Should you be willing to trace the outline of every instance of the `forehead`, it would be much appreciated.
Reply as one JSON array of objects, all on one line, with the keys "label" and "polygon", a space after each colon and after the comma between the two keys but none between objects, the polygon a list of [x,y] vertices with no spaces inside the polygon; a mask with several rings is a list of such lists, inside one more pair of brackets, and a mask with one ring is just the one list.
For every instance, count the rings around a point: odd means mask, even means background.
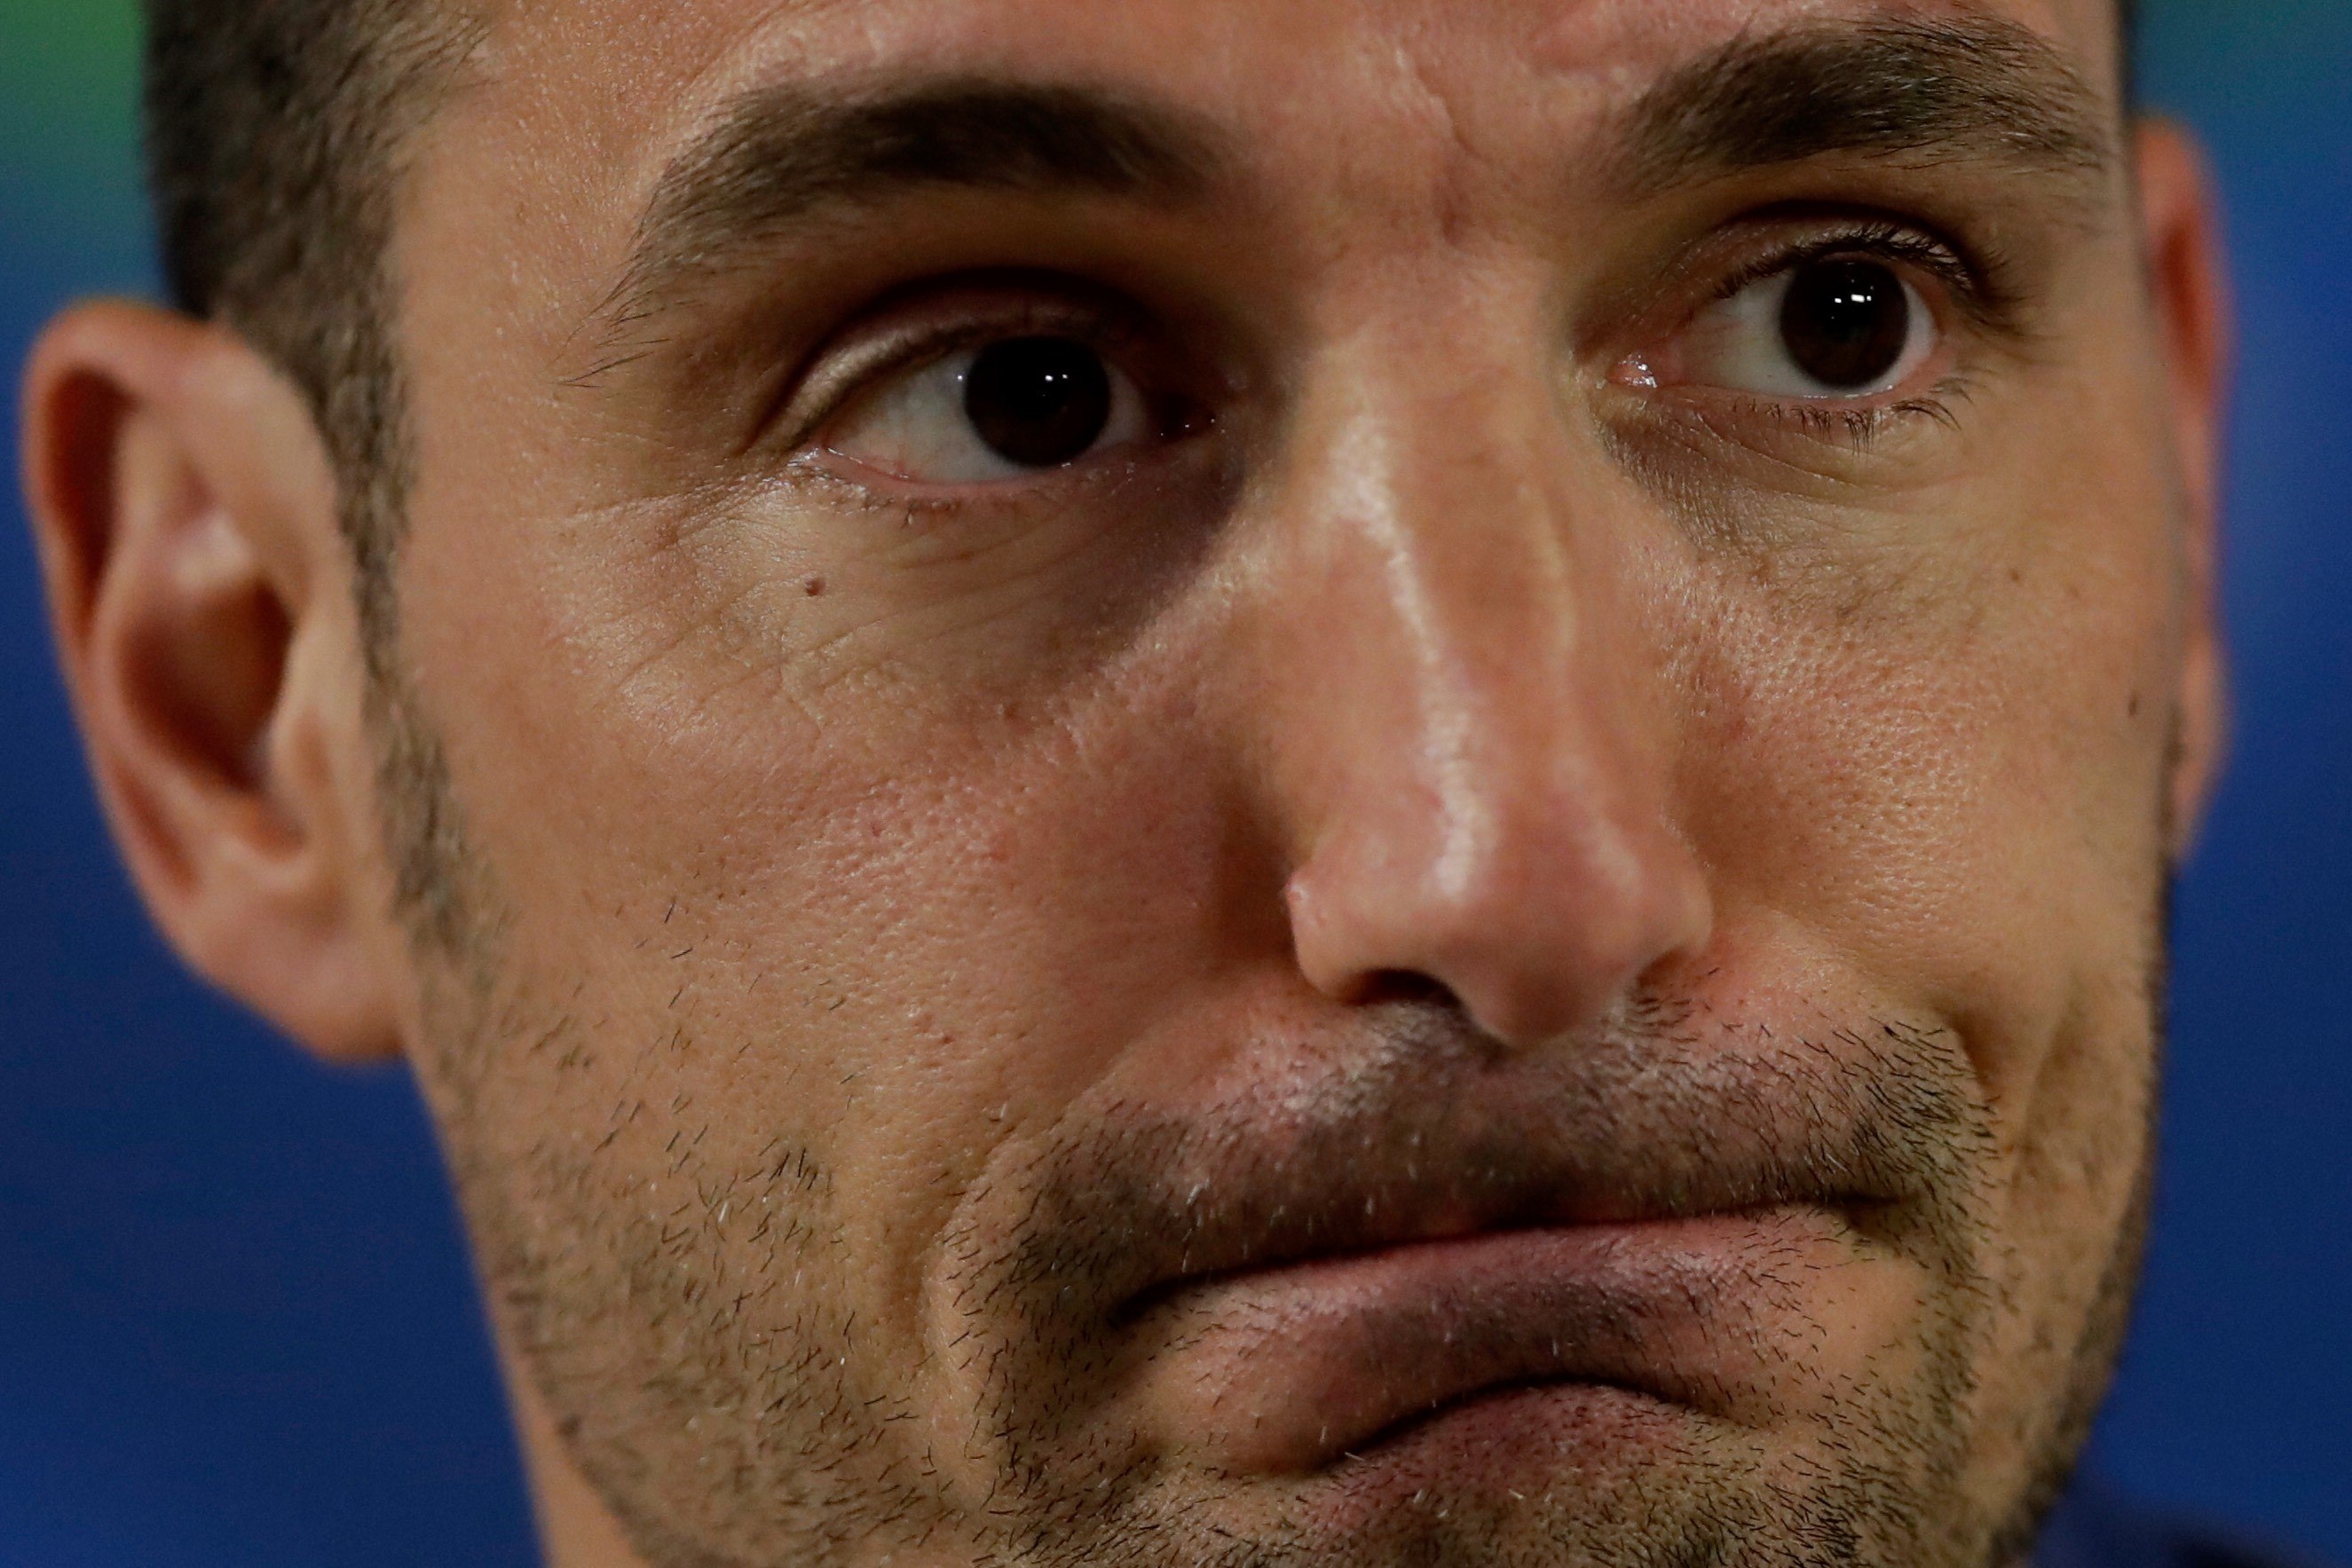
[{"label": "forehead", "polygon": [[649,183],[662,158],[734,94],[769,83],[845,81],[899,71],[1031,78],[1136,89],[1263,129],[1329,130],[1435,101],[1457,120],[1503,93],[1539,95],[1554,114],[1621,103],[1667,72],[1735,38],[1811,23],[1990,18],[2031,27],[2079,61],[2085,78],[2104,85],[2116,78],[2115,0],[528,0],[506,6],[490,31],[478,87],[509,125],[519,113],[543,128],[561,127],[563,149],[613,181]]},{"label": "forehead", "polygon": [[635,285],[668,177],[696,162],[736,109],[775,89],[820,104],[930,80],[1074,89],[1174,114],[1230,152],[1228,193],[1246,190],[1255,240],[1226,239],[1253,256],[1279,230],[1283,256],[1387,255],[1392,217],[1433,218],[1442,235],[1534,213],[1545,224],[1582,220],[1570,184],[1600,200],[1620,112],[1678,73],[1748,40],[1896,24],[1976,24],[2032,35],[2072,78],[2106,93],[2117,78],[2114,0],[499,0],[462,84],[422,145],[403,218],[406,329],[421,386],[492,319],[508,348],[541,365],[590,368]]}]

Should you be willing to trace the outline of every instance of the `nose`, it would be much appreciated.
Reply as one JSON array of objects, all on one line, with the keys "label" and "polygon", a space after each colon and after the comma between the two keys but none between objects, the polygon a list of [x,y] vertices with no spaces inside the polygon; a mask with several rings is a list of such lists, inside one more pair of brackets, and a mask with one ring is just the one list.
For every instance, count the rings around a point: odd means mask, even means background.
[{"label": "nose", "polygon": [[1673,821],[1675,690],[1654,603],[1668,546],[1624,522],[1633,508],[1603,458],[1580,462],[1549,390],[1495,376],[1415,397],[1399,392],[1411,379],[1366,371],[1344,378],[1350,385],[1390,389],[1307,415],[1280,501],[1284,537],[1297,548],[1279,577],[1277,655],[1265,678],[1278,721],[1268,740],[1293,853],[1286,895],[1298,967],[1311,986],[1345,1002],[1434,984],[1451,994],[1486,1035],[1515,1048],[1539,1044],[1601,1017],[1661,963],[1706,946],[1713,916],[1705,869]]}]

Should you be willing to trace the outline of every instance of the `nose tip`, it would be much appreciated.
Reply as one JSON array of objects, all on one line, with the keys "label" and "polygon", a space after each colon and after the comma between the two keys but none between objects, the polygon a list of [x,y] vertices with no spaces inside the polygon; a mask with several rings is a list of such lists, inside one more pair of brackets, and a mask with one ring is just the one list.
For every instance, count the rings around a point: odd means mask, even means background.
[{"label": "nose tip", "polygon": [[[1519,1048],[1551,1040],[1602,1017],[1667,958],[1705,949],[1715,915],[1705,867],[1679,832],[1675,764],[1686,710],[1678,681],[1678,535],[1660,529],[1609,455],[1577,438],[1554,416],[1556,376],[1523,355],[1516,311],[1496,339],[1476,308],[1451,319],[1473,351],[1456,354],[1419,329],[1400,352],[1368,362],[1341,358],[1346,392],[1302,416],[1281,502],[1293,527],[1275,535],[1283,594],[1263,598],[1262,723],[1289,873],[1286,889],[1297,963],[1307,982],[1340,1001],[1437,986],[1494,1040]],[[1386,347],[1375,334],[1349,352]]]},{"label": "nose tip", "polygon": [[1661,822],[1612,821],[1587,809],[1486,836],[1415,845],[1409,838],[1361,836],[1328,844],[1294,874],[1287,890],[1297,962],[1304,978],[1328,996],[1347,1002],[1434,986],[1452,997],[1486,1035],[1515,1050],[1537,1046],[1601,1019],[1664,961],[1702,950],[1712,934],[1712,900],[1693,853]]}]

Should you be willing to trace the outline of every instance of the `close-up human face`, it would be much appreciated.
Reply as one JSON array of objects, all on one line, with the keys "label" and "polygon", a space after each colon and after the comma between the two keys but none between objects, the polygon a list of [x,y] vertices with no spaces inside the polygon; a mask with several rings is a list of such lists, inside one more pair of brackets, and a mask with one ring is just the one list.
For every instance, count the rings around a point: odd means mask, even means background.
[{"label": "close-up human face", "polygon": [[337,776],[386,830],[372,874],[405,918],[375,966],[457,1174],[560,1560],[602,1540],[646,1563],[2007,1564],[2022,1553],[2102,1392],[2137,1262],[2168,885],[2214,754],[2206,286],[2186,153],[2126,122],[2109,5],[2086,0],[1596,3],[566,0],[486,15],[404,167],[392,269],[406,449],[394,578],[362,629]]}]

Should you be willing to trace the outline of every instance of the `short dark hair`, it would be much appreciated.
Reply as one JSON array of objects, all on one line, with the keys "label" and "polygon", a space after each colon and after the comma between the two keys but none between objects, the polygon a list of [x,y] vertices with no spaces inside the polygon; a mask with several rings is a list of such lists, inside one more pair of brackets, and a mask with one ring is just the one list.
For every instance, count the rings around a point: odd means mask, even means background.
[{"label": "short dark hair", "polygon": [[166,285],[182,309],[233,326],[290,377],[309,399],[335,469],[371,661],[388,655],[393,609],[389,571],[409,470],[388,257],[404,148],[446,84],[469,38],[447,0],[145,0],[144,99],[146,149]]},{"label": "short dark hair", "polygon": [[410,444],[391,253],[406,147],[452,84],[477,33],[457,0],[146,0],[145,139],[166,284],[182,309],[230,325],[289,376],[308,399],[334,469],[341,526],[350,552],[386,841],[395,862],[394,912],[423,944],[446,954],[475,951],[474,920],[484,906],[436,737],[418,711],[398,660],[394,567],[411,476]]}]

